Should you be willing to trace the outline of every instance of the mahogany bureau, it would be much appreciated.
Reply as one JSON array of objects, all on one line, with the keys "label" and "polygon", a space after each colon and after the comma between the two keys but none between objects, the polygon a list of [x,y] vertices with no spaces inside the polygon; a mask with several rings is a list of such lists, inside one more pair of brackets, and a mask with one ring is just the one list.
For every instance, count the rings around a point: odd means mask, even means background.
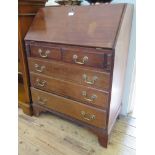
[{"label": "mahogany bureau", "polygon": [[56,115],[76,123],[85,127],[97,134],[99,141],[102,146],[107,147],[108,137],[119,113],[121,108],[121,104],[127,59],[130,34],[132,19],[133,6],[128,4],[101,4],[103,5],[91,6],[68,6],[43,8],[39,10],[25,38],[25,42],[29,69],[30,83],[32,99],[33,112],[37,117],[42,112],[48,111]]}]

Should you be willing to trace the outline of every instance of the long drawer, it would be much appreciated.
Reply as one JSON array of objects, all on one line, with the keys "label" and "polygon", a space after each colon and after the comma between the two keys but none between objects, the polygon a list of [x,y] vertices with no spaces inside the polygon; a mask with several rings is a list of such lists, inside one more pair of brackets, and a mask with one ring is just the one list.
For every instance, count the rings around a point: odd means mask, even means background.
[{"label": "long drawer", "polygon": [[105,108],[109,107],[108,106],[108,101],[109,93],[104,91],[100,91],[93,88],[88,87],[77,84],[70,82],[64,81],[54,78],[49,77],[34,73],[31,73],[30,76],[31,82],[31,86],[49,92],[54,93],[58,95],[64,96],[68,98],[88,104],[93,105],[91,106],[95,105]]},{"label": "long drawer", "polygon": [[106,118],[107,112],[104,110],[102,110],[88,106],[89,105],[82,104],[78,102],[68,99],[55,95],[38,90],[34,88],[31,88],[32,96],[33,103],[35,103],[43,106],[56,111],[72,117],[79,120],[100,128],[105,128],[106,126]]},{"label": "long drawer", "polygon": [[93,69],[89,67],[85,67],[79,66],[73,64],[71,65],[66,63],[54,61],[55,60],[49,61],[50,60],[45,60],[34,58],[29,57],[28,60],[29,68],[30,72],[39,73],[43,75],[47,75],[56,78],[72,82],[86,86],[99,89],[102,90],[109,91],[110,87],[110,73],[106,72],[104,72],[100,69]]}]

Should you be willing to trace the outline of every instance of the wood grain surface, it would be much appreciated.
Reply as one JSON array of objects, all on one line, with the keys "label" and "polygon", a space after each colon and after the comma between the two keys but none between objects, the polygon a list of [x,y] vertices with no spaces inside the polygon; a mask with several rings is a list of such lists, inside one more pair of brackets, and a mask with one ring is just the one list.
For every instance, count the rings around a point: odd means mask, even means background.
[{"label": "wood grain surface", "polygon": [[52,59],[61,60],[61,53],[60,48],[53,47],[49,46],[46,46],[43,44],[44,45],[40,44],[38,45],[31,45],[30,47],[31,51],[30,53],[31,57],[36,57],[41,58]]},{"label": "wood grain surface", "polygon": [[[109,92],[102,91],[89,87],[84,86],[70,82],[53,78],[34,73],[32,73],[30,74],[31,80],[31,86],[38,89],[48,92],[56,94],[68,98],[88,104],[92,106],[98,105],[100,108],[104,108],[106,109],[108,108],[108,104]],[[46,82],[44,86],[42,86],[42,84],[45,80]],[[37,81],[38,80],[40,81]]]},{"label": "wood grain surface", "polygon": [[136,137],[135,139],[136,124],[135,119],[130,117],[121,117],[117,120],[109,140],[108,149],[101,147],[96,136],[91,132],[81,127],[47,113],[46,114],[42,114],[39,118],[35,117],[30,117],[26,115],[19,109],[19,135],[18,133],[19,139],[19,155],[27,155],[28,152],[31,155],[136,155]]},{"label": "wood grain surface", "polygon": [[[66,63],[54,61],[45,60],[33,58],[29,57],[28,60],[29,68],[30,72],[38,73],[44,75],[50,76],[58,79],[76,83],[79,84],[89,87],[96,88],[96,89],[108,91],[110,88],[110,73],[103,71],[105,70],[99,69],[95,69],[88,67],[78,66],[73,64],[71,65]],[[35,65],[37,64],[39,69],[44,66],[44,67],[41,73],[37,71]],[[86,83],[92,81],[95,76],[97,77],[97,80],[92,84]],[[87,81],[86,82],[83,78],[83,75],[86,75],[87,79]]]},{"label": "wood grain surface", "polygon": [[[101,110],[84,104],[65,98],[52,94],[46,92],[33,88],[31,88],[33,102],[36,104],[39,104],[53,110],[67,115],[77,119],[83,122],[85,122],[94,126],[101,128],[105,128],[106,126],[106,116],[107,112],[105,110]],[[85,114],[84,115],[80,112],[84,111]],[[94,118],[90,118],[92,117],[93,114],[94,116]]]},{"label": "wood grain surface", "polygon": [[[116,36],[123,11],[125,4],[117,4],[113,5],[107,4],[96,5],[88,6],[77,6],[71,7],[73,6],[51,7],[47,7],[39,11],[33,22],[30,29],[25,38],[25,40],[31,40],[47,42],[67,44],[73,45],[88,46],[108,48],[113,48]],[[75,15],[69,17],[68,13],[73,10]]]}]

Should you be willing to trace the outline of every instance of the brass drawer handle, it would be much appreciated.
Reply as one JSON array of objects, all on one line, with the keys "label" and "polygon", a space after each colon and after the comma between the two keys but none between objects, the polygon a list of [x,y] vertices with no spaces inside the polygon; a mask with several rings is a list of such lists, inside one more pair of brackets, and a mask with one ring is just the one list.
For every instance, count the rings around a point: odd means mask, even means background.
[{"label": "brass drawer handle", "polygon": [[36,85],[42,87],[44,87],[46,83],[46,81],[44,80],[36,79]]},{"label": "brass drawer handle", "polygon": [[39,47],[38,52],[42,58],[47,58],[49,53],[50,53],[49,49],[48,51],[47,49],[43,55],[43,52]]},{"label": "brass drawer handle", "polygon": [[83,57],[82,62],[78,61],[77,62],[78,56],[77,55],[73,55],[73,61],[77,64],[83,65],[84,64],[87,62],[88,62],[88,57],[86,56]]},{"label": "brass drawer handle", "polygon": [[47,100],[48,99],[42,99],[39,95],[37,99],[39,104],[44,105],[46,104]]},{"label": "brass drawer handle", "polygon": [[98,78],[97,76],[93,76],[92,80],[89,80],[86,74],[82,74],[84,75],[82,76],[85,83],[93,85]]},{"label": "brass drawer handle", "polygon": [[88,121],[95,120],[96,116],[93,114],[94,115],[86,113],[85,111],[81,111],[81,115],[82,115],[84,119]]},{"label": "brass drawer handle", "polygon": [[90,102],[93,102],[97,97],[97,96],[93,94],[89,99],[87,96],[87,92],[86,91],[82,91],[82,94],[85,98],[84,99]]},{"label": "brass drawer handle", "polygon": [[45,66],[40,66],[37,64],[35,64],[35,69],[36,71],[41,73],[41,71],[42,73],[45,68]]}]

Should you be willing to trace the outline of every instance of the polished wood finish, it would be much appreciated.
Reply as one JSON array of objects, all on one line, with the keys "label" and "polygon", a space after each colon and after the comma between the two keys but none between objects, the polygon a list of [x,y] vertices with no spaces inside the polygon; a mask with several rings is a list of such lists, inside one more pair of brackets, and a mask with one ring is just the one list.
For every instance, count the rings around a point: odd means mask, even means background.
[{"label": "polished wood finish", "polygon": [[19,83],[18,86],[18,98],[19,102],[22,102],[22,104],[25,100],[24,91],[25,93],[24,89],[24,85],[21,83]]},{"label": "polished wood finish", "polygon": [[[28,57],[29,67],[30,72],[39,73],[44,75],[51,76],[55,78],[72,82],[80,84],[86,86],[99,89],[99,90],[103,90],[107,91],[110,90],[110,73],[106,72],[103,70],[99,69],[95,69],[95,70],[89,67],[78,66],[73,64],[72,65],[61,62],[45,60]],[[92,84],[87,83],[83,78],[84,75],[86,75],[88,81],[92,81],[95,76],[97,77],[97,80]],[[37,65],[39,69],[43,68],[41,73],[36,67],[36,65]]]},{"label": "polished wood finish", "polygon": [[[100,68],[104,69],[106,71],[110,71],[112,66],[111,67],[112,59],[112,50],[100,48],[93,48],[72,46],[62,45],[53,44],[47,43],[37,42],[31,41],[30,43],[30,47],[29,56],[34,57],[42,58],[47,59],[52,59],[61,60],[65,62],[81,65],[85,66],[89,66],[93,67]],[[84,59],[87,58],[86,60]]]},{"label": "polished wood finish", "polygon": [[113,48],[114,46],[115,40],[119,26],[122,14],[124,9],[124,5],[120,4],[116,4],[114,5],[106,4],[108,5],[100,4],[102,5],[94,6],[74,6],[73,11],[76,13],[72,16],[68,16],[68,14],[72,9],[72,7],[68,6],[62,6],[60,10],[58,7],[52,7],[52,9],[49,7],[41,10],[36,16],[32,26],[27,34],[25,39],[27,40],[31,40],[47,42],[66,44],[75,45],[96,47],[109,48]]},{"label": "polished wood finish", "polygon": [[[62,54],[62,58],[64,62],[75,63],[73,64],[78,64],[78,62],[83,62],[83,60],[86,56],[87,58],[87,59],[84,64],[79,64],[81,65],[94,67],[99,68],[104,68],[108,70],[110,67],[111,69],[111,58],[112,54],[110,53],[113,51],[107,50],[108,51],[101,49],[97,49],[99,50],[92,48],[93,49],[81,48],[78,49],[77,47],[75,48],[71,47],[73,48],[63,48],[62,51],[63,51]],[[78,59],[74,59],[74,56],[78,57],[76,58]],[[108,56],[108,60],[107,58]]]},{"label": "polished wood finish", "polygon": [[[25,38],[25,42],[27,51],[27,55],[29,62],[29,70],[32,90],[34,115],[38,115],[41,112],[47,111],[72,121],[86,127],[96,134],[101,145],[107,147],[109,135],[121,109],[122,93],[128,52],[129,38],[131,26],[132,12],[133,6],[125,4],[107,4],[109,5],[89,6],[75,6],[75,14],[72,16],[68,16],[68,10],[72,9],[72,7],[55,7],[51,9],[47,8],[41,9],[38,13],[30,29]],[[61,58],[59,59],[35,57],[31,55],[32,51],[31,45],[38,45],[45,47],[60,49]],[[63,24],[68,25],[64,28],[61,28]],[[88,103],[93,101],[95,104]],[[95,122],[96,116],[98,117]]]},{"label": "polished wood finish", "polygon": [[131,5],[127,5],[123,14],[122,20],[121,23],[121,27],[119,30],[119,34],[116,41],[115,46],[115,57],[114,62],[113,77],[111,94],[111,103],[110,105],[109,122],[108,130],[110,134],[110,132],[114,124],[119,112],[121,109],[123,92],[124,88],[124,84],[126,69],[128,53],[128,51],[130,40],[130,35],[132,19],[133,6]]},{"label": "polished wood finish", "polygon": [[[104,91],[100,91],[93,88],[84,86],[70,82],[61,80],[38,74],[31,73],[30,76],[31,82],[31,86],[48,92],[54,93],[58,95],[67,97],[68,98],[83,102],[84,103],[89,104],[93,106],[95,105],[99,106],[103,108],[108,108],[108,103],[109,93]],[[44,83],[45,80],[45,85]],[[94,99],[93,97],[94,95]]]},{"label": "polished wood finish", "polygon": [[19,57],[18,68],[18,74],[19,78],[18,83],[19,81],[18,92],[19,97],[18,99],[19,105],[27,115],[32,115],[32,108],[30,104],[31,100],[30,94],[29,83],[28,73],[27,64],[26,54],[25,53],[24,38],[30,26],[37,11],[42,7],[43,7],[46,1],[47,0],[19,0],[18,3],[18,53]]},{"label": "polished wood finish", "polygon": [[[68,99],[52,94],[46,93],[37,89],[31,88],[33,102],[49,108],[53,110],[67,115],[82,121],[100,128],[105,128],[106,126],[106,111],[94,108],[87,105],[82,104],[78,102]],[[85,114],[81,114],[82,111],[86,113]],[[94,116],[94,118],[90,118],[93,116]],[[39,100],[38,98],[39,96]]]},{"label": "polished wood finish", "polygon": [[38,45],[34,44],[36,45],[31,45],[30,47],[31,51],[30,55],[33,57],[43,58],[52,59],[61,60],[61,53],[60,48],[52,47],[48,46],[40,45],[40,44]]},{"label": "polished wood finish", "polygon": [[29,87],[29,81],[27,67],[26,60],[26,56],[24,52],[22,40],[21,33],[20,20],[19,22],[19,29],[18,31],[19,41],[18,45],[19,49],[19,58],[20,64],[19,62],[20,68],[20,72],[18,76],[20,77],[18,81],[19,81],[18,86],[18,99],[19,107],[21,107],[26,114],[31,115],[32,115],[32,107],[30,105],[30,98],[29,94],[30,96]]},{"label": "polished wood finish", "polygon": [[19,0],[18,7],[18,17],[21,24],[20,26],[21,28],[21,34],[22,42],[24,38],[29,29],[30,26],[36,14],[39,9],[45,6],[45,2],[48,0]]}]

